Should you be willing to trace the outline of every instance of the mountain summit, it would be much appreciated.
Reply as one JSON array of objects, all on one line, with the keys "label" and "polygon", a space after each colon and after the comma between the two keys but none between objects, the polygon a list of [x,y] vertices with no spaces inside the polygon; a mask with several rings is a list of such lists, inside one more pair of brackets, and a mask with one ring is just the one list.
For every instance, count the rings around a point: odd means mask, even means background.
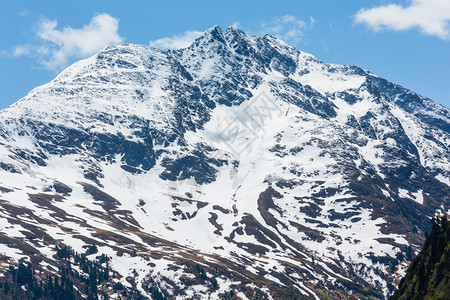
[{"label": "mountain summit", "polygon": [[[60,249],[71,249],[89,260],[102,259],[99,263],[112,274],[108,284],[98,285],[99,292],[113,296],[121,289],[138,291],[144,297],[212,297],[328,299],[357,298],[384,298],[392,293],[413,255],[422,245],[429,220],[437,210],[448,210],[450,203],[450,110],[358,67],[326,63],[271,36],[256,37],[231,27],[224,31],[215,25],[186,48],[174,51],[162,51],[146,46],[126,44],[108,47],[92,57],[75,63],[46,85],[36,88],[25,97],[0,113],[0,250],[2,261],[12,264],[25,259],[44,274],[53,273],[70,259],[75,268],[75,256],[61,258]],[[80,276],[90,276],[86,270],[78,268]]]}]

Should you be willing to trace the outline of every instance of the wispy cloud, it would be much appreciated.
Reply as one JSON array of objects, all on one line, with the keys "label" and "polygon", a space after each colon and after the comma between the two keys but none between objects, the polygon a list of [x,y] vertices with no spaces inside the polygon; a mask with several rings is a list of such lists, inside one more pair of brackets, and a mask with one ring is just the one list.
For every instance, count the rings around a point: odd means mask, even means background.
[{"label": "wispy cloud", "polygon": [[194,40],[200,36],[203,32],[193,30],[195,31],[187,31],[182,34],[176,35],[171,36],[173,37],[166,37],[152,41],[150,41],[149,45],[153,47],[158,48],[163,50],[170,49],[178,49],[185,48],[191,45]]},{"label": "wispy cloud", "polygon": [[18,16],[23,17],[25,17],[29,15],[29,11],[27,10],[21,10],[20,12],[19,10]]},{"label": "wispy cloud", "polygon": [[233,22],[230,27],[235,28],[239,28],[240,26],[240,22]]},{"label": "wispy cloud", "polygon": [[8,52],[8,51],[1,49],[0,50],[0,57],[5,57],[10,56]]},{"label": "wispy cloud", "polygon": [[365,23],[370,28],[375,31],[388,30],[401,31],[413,28],[419,28],[423,34],[435,36],[444,39],[450,39],[450,0],[411,0],[409,6],[404,7],[400,5],[394,4],[376,7],[370,9],[362,8],[355,16],[355,22],[360,23]]},{"label": "wispy cloud", "polygon": [[29,55],[32,51],[32,46],[28,45],[19,45],[15,47],[13,54],[16,58],[17,57],[24,55]]},{"label": "wispy cloud", "polygon": [[70,27],[65,27],[61,29],[57,29],[57,21],[42,18],[38,24],[36,33],[41,43],[33,44],[19,45],[15,47],[14,54],[16,57],[26,55],[37,57],[39,63],[49,69],[59,69],[67,66],[69,59],[73,57],[80,58],[90,55],[109,45],[123,42],[124,39],[118,34],[119,20],[107,14],[98,14],[92,18],[91,22],[79,29],[75,29]]},{"label": "wispy cloud", "polygon": [[317,21],[312,17],[310,17],[309,22],[299,19],[292,15],[283,15],[285,16],[275,18],[269,21],[261,21],[261,28],[262,34],[270,34],[280,38],[286,41],[294,42],[298,42],[302,40],[305,31],[312,28]]}]

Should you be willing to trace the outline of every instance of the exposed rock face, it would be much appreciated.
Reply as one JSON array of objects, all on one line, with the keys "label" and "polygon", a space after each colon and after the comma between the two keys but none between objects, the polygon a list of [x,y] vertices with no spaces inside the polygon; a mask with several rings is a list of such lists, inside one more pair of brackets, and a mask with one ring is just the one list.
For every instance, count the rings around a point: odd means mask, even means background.
[{"label": "exposed rock face", "polygon": [[29,257],[44,268],[59,263],[53,256],[55,243],[68,245],[83,253],[88,245],[97,244],[98,254],[111,256],[111,267],[124,277],[113,279],[140,290],[150,298],[150,287],[158,289],[167,296],[220,295],[232,290],[240,297],[271,296],[275,298],[294,296],[301,298],[384,297],[390,294],[408,263],[408,245],[417,250],[423,242],[423,234],[435,210],[450,205],[450,110],[355,66],[327,64],[270,36],[251,37],[236,29],[212,27],[186,49],[165,52],[141,45],[124,45],[109,47],[90,58],[74,64],[49,83],[32,91],[29,95],[0,113],[0,224],[1,228],[0,253],[15,259]]}]

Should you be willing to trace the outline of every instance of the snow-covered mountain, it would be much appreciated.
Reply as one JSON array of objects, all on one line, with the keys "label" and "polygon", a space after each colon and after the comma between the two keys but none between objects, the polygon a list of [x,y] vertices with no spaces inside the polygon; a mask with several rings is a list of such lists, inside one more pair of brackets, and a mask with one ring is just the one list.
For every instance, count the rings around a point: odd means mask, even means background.
[{"label": "snow-covered mountain", "polygon": [[[146,46],[128,44],[108,47],[92,57],[75,63],[49,83],[35,89],[27,96],[0,113],[0,255],[5,265],[24,258],[45,272],[53,272],[60,263],[55,245],[66,245],[83,254],[89,245],[96,244],[99,253],[87,255],[91,259],[101,254],[111,257],[110,266],[118,275],[113,279],[150,297],[155,289],[170,297],[222,297],[229,292],[244,298],[383,298],[392,292],[413,253],[420,248],[431,217],[437,209],[448,209],[450,204],[450,110],[358,67],[325,63],[270,36],[254,37],[232,27],[223,32],[218,26],[208,30],[187,48],[175,51],[162,51]],[[115,295],[112,289],[104,285],[103,292]]]}]

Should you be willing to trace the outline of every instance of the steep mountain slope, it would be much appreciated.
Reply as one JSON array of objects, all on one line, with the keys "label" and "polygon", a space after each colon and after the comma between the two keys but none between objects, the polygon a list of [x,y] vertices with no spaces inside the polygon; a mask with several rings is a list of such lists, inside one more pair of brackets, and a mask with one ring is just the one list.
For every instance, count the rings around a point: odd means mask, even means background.
[{"label": "steep mountain slope", "polygon": [[450,224],[445,214],[432,220],[433,225],[431,233],[426,239],[422,250],[413,261],[407,270],[405,277],[401,281],[398,289],[390,299],[394,300],[399,299],[447,299],[450,294],[450,284],[449,280],[450,266]]},{"label": "steep mountain slope", "polygon": [[0,113],[0,199],[1,253],[16,260],[24,258],[49,271],[59,263],[54,244],[68,245],[81,254],[92,244],[97,245],[99,253],[111,258],[110,267],[123,276],[114,280],[150,296],[150,287],[172,297],[210,294],[216,298],[233,289],[239,297],[358,298],[383,298],[392,292],[414,251],[420,247],[431,216],[442,207],[447,210],[450,200],[450,110],[414,93],[357,67],[325,63],[270,36],[251,37],[236,29],[228,28],[225,33],[217,26],[207,31],[186,49],[165,52],[145,46],[125,45],[109,47],[90,58],[74,64],[49,83],[34,90],[26,97]]}]

